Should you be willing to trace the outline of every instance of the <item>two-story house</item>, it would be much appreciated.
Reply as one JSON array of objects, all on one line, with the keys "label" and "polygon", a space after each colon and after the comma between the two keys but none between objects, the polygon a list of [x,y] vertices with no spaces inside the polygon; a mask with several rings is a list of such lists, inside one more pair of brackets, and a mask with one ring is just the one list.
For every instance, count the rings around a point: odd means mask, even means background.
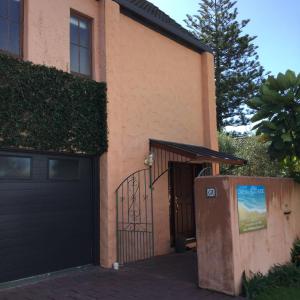
[{"label": "two-story house", "polygon": [[0,278],[2,282],[92,263],[100,264],[105,267],[111,267],[114,262],[125,263],[172,252],[177,240],[193,241],[195,237],[193,186],[194,178],[202,173],[217,173],[219,162],[243,163],[234,157],[218,152],[213,56],[209,48],[203,44],[158,8],[144,0],[0,0],[0,51],[20,59],[57,68],[66,72],[107,83],[109,144],[107,152],[99,158],[99,171],[92,168],[89,157],[84,156],[52,154],[35,151],[0,151],[0,208],[5,204],[9,212],[0,216],[0,255],[1,259]]}]

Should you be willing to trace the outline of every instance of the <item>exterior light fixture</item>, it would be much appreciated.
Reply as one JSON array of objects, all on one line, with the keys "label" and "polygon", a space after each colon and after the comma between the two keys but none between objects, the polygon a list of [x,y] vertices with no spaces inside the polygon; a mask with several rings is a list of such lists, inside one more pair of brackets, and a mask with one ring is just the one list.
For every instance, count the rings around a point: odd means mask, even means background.
[{"label": "exterior light fixture", "polygon": [[144,164],[150,167],[153,165],[154,159],[154,154],[152,153],[150,153],[147,158],[146,158],[144,163],[146,163]]}]

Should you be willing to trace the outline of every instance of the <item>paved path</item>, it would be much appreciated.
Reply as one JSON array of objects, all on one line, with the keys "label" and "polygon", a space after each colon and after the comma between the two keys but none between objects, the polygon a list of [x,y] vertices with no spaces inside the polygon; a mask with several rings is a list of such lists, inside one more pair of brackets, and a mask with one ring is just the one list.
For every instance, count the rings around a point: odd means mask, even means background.
[{"label": "paved path", "polygon": [[96,267],[89,267],[54,275],[42,280],[28,281],[17,287],[0,289],[0,300],[90,300],[140,300],[172,300],[225,300],[242,299],[240,298],[234,298],[204,290],[197,288],[197,279],[196,258],[195,253],[188,253],[186,254],[174,254],[162,257],[158,257],[151,260],[130,265],[120,269],[119,271],[107,270]]}]

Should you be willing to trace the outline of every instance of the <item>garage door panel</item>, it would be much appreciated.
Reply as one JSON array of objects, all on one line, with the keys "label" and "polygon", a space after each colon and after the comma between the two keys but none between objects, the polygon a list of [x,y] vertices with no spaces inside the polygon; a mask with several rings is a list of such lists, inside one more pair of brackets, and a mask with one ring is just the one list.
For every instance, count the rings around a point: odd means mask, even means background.
[{"label": "garage door panel", "polygon": [[72,212],[66,212],[48,213],[32,215],[25,215],[20,218],[20,216],[14,215],[7,215],[1,218],[0,226],[4,229],[0,231],[0,239],[7,234],[21,233],[30,232],[33,234],[37,234],[41,232],[45,234],[54,232],[56,234],[60,234],[60,232],[55,232],[60,230],[64,233],[68,234],[72,234],[75,229],[79,233],[83,233],[87,230],[91,231],[90,216],[91,215],[89,211],[84,212],[78,210],[76,213]]},{"label": "garage door panel", "polygon": [[[81,237],[77,235],[72,236],[72,243],[69,244],[64,242],[68,236],[59,235],[56,240],[56,242],[53,246],[53,242],[46,237],[38,242],[31,237],[17,243],[15,242],[11,242],[11,247],[1,248],[0,253],[2,257],[6,256],[6,259],[1,260],[1,273],[3,270],[5,265],[10,265],[15,268],[20,268],[20,264],[16,264],[16,261],[28,262],[29,260],[32,264],[38,257],[42,257],[45,261],[49,260],[55,263],[54,258],[62,258],[68,260],[69,256],[74,256],[78,259],[88,259],[86,263],[90,263],[90,256],[92,251],[92,245],[89,247],[81,247],[82,242],[84,242]],[[90,239],[87,238],[85,242],[89,242]],[[20,255],[20,250],[22,250],[22,255]],[[85,256],[81,257],[83,253]]]},{"label": "garage door panel", "polygon": [[87,209],[84,207],[79,206],[79,208],[73,209],[68,209],[68,207],[64,207],[61,211],[49,209],[46,213],[46,211],[41,212],[33,206],[32,209],[33,213],[30,212],[28,207],[23,214],[22,210],[19,210],[22,215],[22,218],[16,209],[10,210],[4,208],[2,214],[0,214],[0,223],[2,226],[7,225],[8,228],[5,228],[5,230],[10,230],[9,226],[21,226],[27,224],[30,226],[41,225],[44,223],[55,223],[59,221],[60,228],[64,224],[68,225],[70,221],[74,222],[90,218],[91,212],[91,208]]},{"label": "garage door panel", "polygon": [[[0,215],[5,213],[5,208],[13,212],[15,208],[17,212],[21,209],[24,214],[27,211],[32,212],[33,208],[39,209],[42,213],[44,211],[55,210],[60,211],[63,209],[89,209],[92,205],[91,200],[90,202],[91,197],[90,186],[81,188],[76,183],[73,183],[73,187],[63,189],[63,187],[57,187],[57,185],[44,186],[35,188],[33,183],[31,189],[18,189],[18,184],[12,185],[10,189],[0,190],[1,196],[1,206]],[[0,186],[2,185],[0,180]],[[74,187],[75,184],[78,187]]]},{"label": "garage door panel", "polygon": [[[11,248],[17,246],[21,246],[25,244],[29,244],[31,245],[38,241],[38,243],[44,242],[46,240],[52,243],[56,243],[61,239],[63,243],[65,239],[72,240],[73,244],[77,236],[83,241],[89,242],[91,239],[91,228],[88,226],[72,226],[66,224],[66,226],[62,228],[62,227],[53,226],[53,230],[48,230],[49,227],[44,224],[35,228],[29,229],[25,226],[21,229],[22,228],[15,227],[9,230],[2,233],[1,236],[0,242],[2,245],[0,252],[6,248]],[[19,251],[19,249],[16,250]]]},{"label": "garage door panel", "polygon": [[[76,194],[67,198],[59,199],[59,197],[52,199],[52,203],[45,201],[30,201],[30,199],[26,200],[22,198],[14,199],[10,202],[9,201],[1,204],[0,208],[0,216],[5,218],[5,215],[9,215],[13,218],[14,215],[18,216],[21,211],[23,216],[30,215],[33,217],[37,214],[42,215],[46,217],[51,214],[60,213],[64,213],[69,215],[76,214],[79,212],[83,212],[88,211],[92,209],[91,204],[83,202],[76,199]],[[91,200],[87,199],[87,202]]]},{"label": "garage door panel", "polygon": [[[87,158],[81,158],[39,155],[26,155],[31,157],[31,178],[26,180],[0,179],[0,282],[8,281],[67,268],[93,263],[92,251],[94,230],[94,218],[92,193],[91,160]],[[78,180],[49,180],[49,159],[57,159],[78,160]],[[64,174],[64,170],[60,169],[58,173]]]},{"label": "garage door panel", "polygon": [[[3,198],[1,201],[3,202],[2,205],[12,205],[15,203],[22,207],[22,203],[27,206],[34,203],[38,203],[55,206],[56,205],[60,206],[66,203],[75,201],[83,203],[84,205],[88,205],[90,201],[90,190],[68,190],[70,191],[64,190],[60,190],[53,186],[53,193],[50,189],[46,194],[42,194],[35,190],[24,190],[0,191]],[[14,187],[11,188],[14,189]]]},{"label": "garage door panel", "polygon": [[[88,253],[85,251],[80,251],[75,254],[71,247],[61,247],[51,251],[45,251],[41,248],[36,248],[33,252],[32,249],[25,250],[22,259],[18,254],[12,255],[12,259],[7,261],[1,262],[1,266],[0,281],[4,282],[14,280],[21,278],[33,276],[39,274],[44,274],[46,268],[48,272],[53,272],[58,270],[65,269],[85,265],[90,263],[90,260],[85,260],[84,257],[87,257]],[[78,260],[78,255],[84,259]],[[32,267],[34,264],[34,270]],[[18,275],[16,278],[16,273]]]},{"label": "garage door panel", "polygon": [[61,192],[66,194],[66,191],[70,192],[75,191],[82,191],[89,190],[88,182],[80,182],[76,181],[68,182],[54,182],[48,181],[38,182],[33,179],[29,181],[25,182],[21,181],[17,182],[9,182],[5,180],[0,179],[0,191],[2,192],[13,193],[23,191],[30,192],[34,195],[38,195],[39,196],[48,194],[48,190],[53,190],[51,191],[57,193]]}]

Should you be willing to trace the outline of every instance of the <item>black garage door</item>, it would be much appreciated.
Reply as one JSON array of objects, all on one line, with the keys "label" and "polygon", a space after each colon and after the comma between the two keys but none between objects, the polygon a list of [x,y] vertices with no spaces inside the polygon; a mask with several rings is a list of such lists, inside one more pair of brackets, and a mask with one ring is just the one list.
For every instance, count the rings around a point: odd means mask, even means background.
[{"label": "black garage door", "polygon": [[68,268],[89,264],[93,262],[93,233],[94,225],[92,182],[92,164],[90,159],[85,157],[76,157],[49,155],[11,153],[0,151],[0,282],[4,282],[46,273]]}]

